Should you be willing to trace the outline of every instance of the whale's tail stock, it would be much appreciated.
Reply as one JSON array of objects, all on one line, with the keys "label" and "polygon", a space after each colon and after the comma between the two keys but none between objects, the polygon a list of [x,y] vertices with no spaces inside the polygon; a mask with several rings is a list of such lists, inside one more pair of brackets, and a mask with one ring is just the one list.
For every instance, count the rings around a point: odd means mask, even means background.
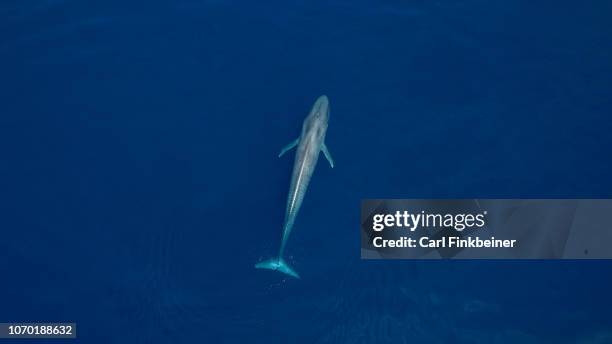
[{"label": "whale's tail stock", "polygon": [[277,257],[279,258],[274,258],[260,262],[255,265],[255,268],[262,269],[267,269],[272,270],[279,271],[295,278],[299,279],[300,277],[297,272],[292,269],[281,257]]}]

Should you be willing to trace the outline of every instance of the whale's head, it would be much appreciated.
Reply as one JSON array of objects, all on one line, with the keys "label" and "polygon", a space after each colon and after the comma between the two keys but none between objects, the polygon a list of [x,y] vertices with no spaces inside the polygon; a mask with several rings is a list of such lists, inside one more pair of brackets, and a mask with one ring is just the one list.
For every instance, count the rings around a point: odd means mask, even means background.
[{"label": "whale's head", "polygon": [[312,139],[315,139],[320,142],[324,141],[325,134],[328,126],[329,114],[330,110],[328,97],[323,95],[318,98],[314,104],[310,113],[304,122],[303,127],[303,131],[302,136],[307,136]]},{"label": "whale's head", "polygon": [[315,115],[318,121],[322,122],[327,123],[329,119],[329,100],[327,96],[325,95],[321,95],[316,101],[313,107],[314,112],[313,115]]}]

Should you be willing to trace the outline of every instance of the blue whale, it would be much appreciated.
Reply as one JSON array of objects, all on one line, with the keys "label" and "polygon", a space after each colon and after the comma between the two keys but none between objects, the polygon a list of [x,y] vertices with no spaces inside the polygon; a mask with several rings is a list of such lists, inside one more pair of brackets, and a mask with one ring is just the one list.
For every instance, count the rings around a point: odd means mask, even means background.
[{"label": "blue whale", "polygon": [[257,263],[255,267],[259,269],[267,269],[279,271],[299,279],[298,273],[289,266],[283,258],[287,240],[292,230],[297,215],[301,206],[307,189],[318,160],[319,153],[323,152],[331,167],[334,168],[334,162],[325,143],[325,138],[328,126],[330,109],[328,97],[322,94],[316,101],[303,123],[301,135],[282,149],[278,157],[280,157],[293,148],[297,147],[286,207],[282,238],[278,257]]}]

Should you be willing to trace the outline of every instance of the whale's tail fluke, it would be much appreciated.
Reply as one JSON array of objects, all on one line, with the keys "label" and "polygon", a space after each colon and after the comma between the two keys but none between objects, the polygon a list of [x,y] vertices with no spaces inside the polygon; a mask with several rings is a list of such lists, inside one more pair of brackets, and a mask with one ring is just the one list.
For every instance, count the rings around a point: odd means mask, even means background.
[{"label": "whale's tail fluke", "polygon": [[283,259],[279,257],[280,258],[274,258],[264,261],[260,262],[255,265],[255,268],[262,269],[266,269],[278,271],[282,272],[286,274],[295,278],[299,279],[300,277],[297,272],[294,271]]}]

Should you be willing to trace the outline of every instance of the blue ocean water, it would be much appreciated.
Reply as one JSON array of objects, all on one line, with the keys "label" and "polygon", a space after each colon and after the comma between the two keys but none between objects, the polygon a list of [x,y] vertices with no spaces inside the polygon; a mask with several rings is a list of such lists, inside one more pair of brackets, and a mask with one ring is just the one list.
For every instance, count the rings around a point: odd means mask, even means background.
[{"label": "blue ocean water", "polygon": [[[608,1],[318,1],[117,1],[31,0],[0,2],[0,139],[1,153],[0,321],[74,321],[81,343],[612,343],[612,263],[608,261],[482,261],[363,261],[359,259],[359,203],[363,198],[612,198],[612,105],[610,96],[612,68],[612,3]],[[335,169],[319,162],[287,248],[290,262],[303,275],[300,281],[252,268],[255,263],[277,252],[292,163],[292,155],[277,159],[278,150],[298,135],[302,121],[315,99],[323,93],[331,99],[331,118],[326,142],[336,161]]]}]

